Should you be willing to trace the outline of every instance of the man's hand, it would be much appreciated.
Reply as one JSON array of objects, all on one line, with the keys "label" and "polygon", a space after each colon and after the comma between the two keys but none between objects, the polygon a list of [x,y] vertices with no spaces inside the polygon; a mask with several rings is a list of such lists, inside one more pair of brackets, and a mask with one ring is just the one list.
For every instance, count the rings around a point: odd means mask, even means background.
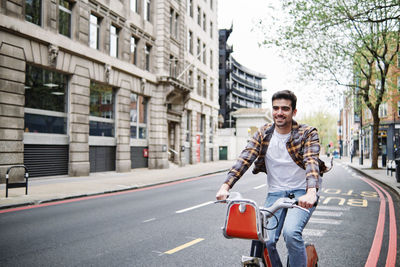
[{"label": "man's hand", "polygon": [[313,206],[317,200],[316,188],[309,188],[306,193],[306,194],[298,198],[298,205],[304,208],[308,209],[313,207]]},{"label": "man's hand", "polygon": [[230,186],[228,184],[224,183],[225,184],[222,184],[216,195],[216,199],[219,200],[226,200],[229,195]]}]

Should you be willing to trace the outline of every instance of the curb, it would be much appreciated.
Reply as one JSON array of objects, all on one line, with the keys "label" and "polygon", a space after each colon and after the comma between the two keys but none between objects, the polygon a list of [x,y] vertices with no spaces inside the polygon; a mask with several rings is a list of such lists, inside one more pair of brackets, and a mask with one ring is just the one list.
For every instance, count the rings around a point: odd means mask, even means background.
[{"label": "curb", "polygon": [[198,175],[190,176],[171,180],[155,183],[150,183],[145,185],[129,187],[127,188],[110,190],[108,191],[99,192],[88,194],[73,195],[65,197],[61,197],[43,200],[32,201],[16,204],[12,204],[0,206],[0,210],[2,210],[27,206],[32,206],[55,202],[60,201],[73,199],[80,198],[96,196],[109,194],[141,189],[156,186],[182,181],[189,180],[195,178],[211,175],[228,171],[230,169],[222,169],[224,170],[213,171]]},{"label": "curb", "polygon": [[389,184],[374,177],[373,176],[369,175],[361,170],[357,168],[350,165],[351,164],[345,164],[349,167],[356,171],[373,180],[381,184],[382,184],[391,189],[391,191],[392,191],[398,195],[399,198],[400,196],[400,189]]}]

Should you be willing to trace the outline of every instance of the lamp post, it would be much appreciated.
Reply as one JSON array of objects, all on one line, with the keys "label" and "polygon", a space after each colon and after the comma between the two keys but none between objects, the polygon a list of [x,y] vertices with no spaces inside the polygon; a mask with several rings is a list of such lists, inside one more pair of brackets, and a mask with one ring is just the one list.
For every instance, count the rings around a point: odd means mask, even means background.
[{"label": "lamp post", "polygon": [[363,137],[362,120],[362,107],[360,110],[360,146],[361,144],[360,153],[359,164],[362,165],[363,165],[363,145],[364,147],[363,141]]}]

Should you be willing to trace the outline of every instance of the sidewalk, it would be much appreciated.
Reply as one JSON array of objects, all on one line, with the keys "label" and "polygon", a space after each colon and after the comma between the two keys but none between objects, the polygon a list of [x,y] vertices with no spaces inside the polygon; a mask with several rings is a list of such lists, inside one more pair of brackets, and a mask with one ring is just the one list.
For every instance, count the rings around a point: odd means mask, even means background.
[{"label": "sidewalk", "polygon": [[374,179],[388,186],[394,190],[400,197],[400,183],[396,182],[395,171],[390,177],[390,171],[387,175],[386,167],[382,167],[382,162],[379,157],[378,164],[379,169],[370,169],[371,165],[371,160],[363,158],[363,165],[359,165],[359,157],[354,157],[352,163],[349,157],[343,157],[340,159],[334,159],[334,167],[335,165],[335,161],[347,165],[352,168],[357,170],[364,174],[364,175]]},{"label": "sidewalk", "polygon": [[172,166],[168,169],[158,169],[150,170],[146,168],[134,169],[127,173],[108,172],[92,173],[88,176],[80,177],[59,176],[30,178],[28,184],[28,195],[25,195],[25,188],[14,188],[8,190],[8,198],[5,197],[5,184],[0,184],[0,209],[8,208],[27,205],[33,205],[48,202],[72,198],[102,194],[140,188],[177,181],[220,172],[225,172],[233,165],[234,161],[213,161],[215,162],[201,163],[180,167]]},{"label": "sidewalk", "polygon": [[[71,177],[65,176],[29,178],[28,195],[25,195],[25,188],[9,189],[8,199],[5,196],[5,184],[0,184],[0,209],[8,208],[27,205],[33,205],[48,202],[72,198],[95,195],[145,187],[177,181],[220,172],[226,172],[233,165],[234,161],[214,161],[216,162],[202,163],[180,167],[173,166],[168,169],[162,169],[150,170],[146,168],[140,169],[133,169],[127,173],[106,172],[98,173],[93,173],[88,176],[82,177]],[[339,162],[350,167],[358,170],[364,174],[389,186],[400,195],[400,183],[396,183],[395,173],[391,176],[386,174],[386,168],[382,168],[375,170],[370,169],[371,163],[369,159],[364,159],[364,164],[359,166],[359,158],[353,158],[352,164],[347,156],[334,160],[334,166]],[[329,164],[326,156],[321,159]]]}]

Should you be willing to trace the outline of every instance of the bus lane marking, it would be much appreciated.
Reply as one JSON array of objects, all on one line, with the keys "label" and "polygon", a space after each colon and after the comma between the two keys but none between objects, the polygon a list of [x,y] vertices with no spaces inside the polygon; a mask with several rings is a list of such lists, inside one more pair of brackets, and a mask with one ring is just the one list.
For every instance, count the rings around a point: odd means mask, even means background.
[{"label": "bus lane marking", "polygon": [[182,213],[196,209],[202,207],[209,205],[215,202],[211,201],[209,201],[195,206],[194,206],[184,209],[176,211],[177,214]]}]

